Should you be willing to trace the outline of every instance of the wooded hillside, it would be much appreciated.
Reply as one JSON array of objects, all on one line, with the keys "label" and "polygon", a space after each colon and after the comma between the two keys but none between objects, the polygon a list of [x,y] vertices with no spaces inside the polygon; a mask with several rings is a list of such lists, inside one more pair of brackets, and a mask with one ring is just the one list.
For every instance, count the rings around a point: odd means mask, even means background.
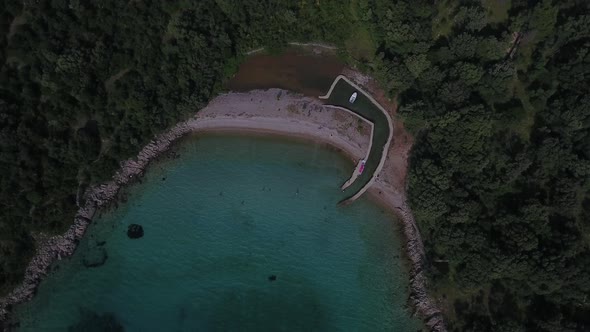
[{"label": "wooded hillside", "polygon": [[590,331],[590,181],[590,7],[586,0],[442,0],[258,1],[254,0],[150,1],[28,1],[0,0],[0,291],[5,293],[18,282],[35,247],[31,235],[37,232],[62,232],[72,221],[79,195],[87,185],[111,177],[119,162],[133,155],[153,136],[200,108],[220,90],[223,80],[234,72],[246,51],[262,46],[277,50],[288,41],[323,41],[341,46],[350,62],[378,78],[392,95],[398,95],[400,115],[417,138],[412,155],[408,194],[427,247],[434,294],[443,301],[451,331]]},{"label": "wooded hillside", "polygon": [[393,91],[400,91],[400,113],[417,138],[412,154],[408,193],[427,248],[436,296],[442,300],[453,331],[590,331],[590,253],[589,249],[590,207],[590,10],[588,1],[476,1],[423,1],[377,1],[371,9],[376,32],[381,40],[378,60],[385,78]]}]

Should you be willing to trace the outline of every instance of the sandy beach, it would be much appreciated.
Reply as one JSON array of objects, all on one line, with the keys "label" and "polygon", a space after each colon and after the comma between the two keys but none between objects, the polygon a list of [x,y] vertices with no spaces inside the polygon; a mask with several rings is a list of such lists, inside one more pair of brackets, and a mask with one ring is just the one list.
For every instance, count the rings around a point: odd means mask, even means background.
[{"label": "sandy beach", "polygon": [[275,88],[265,91],[258,91],[247,93],[232,93],[223,95],[216,98],[207,106],[186,122],[187,126],[194,132],[203,132],[217,130],[245,131],[261,133],[270,133],[295,137],[326,143],[343,151],[350,157],[354,159],[363,158],[370,144],[370,126],[352,115],[323,105],[316,100]]}]

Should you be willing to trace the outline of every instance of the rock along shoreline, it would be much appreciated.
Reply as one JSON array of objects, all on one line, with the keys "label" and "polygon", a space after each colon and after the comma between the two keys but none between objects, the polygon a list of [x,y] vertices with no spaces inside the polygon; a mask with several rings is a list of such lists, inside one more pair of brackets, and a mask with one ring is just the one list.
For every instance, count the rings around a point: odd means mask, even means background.
[{"label": "rock along shoreline", "polygon": [[[299,137],[332,145],[354,159],[362,159],[370,142],[365,128],[357,126],[357,117],[324,106],[317,100],[278,89],[258,90],[245,93],[230,93],[219,96],[188,120],[181,122],[159,135],[144,147],[135,158],[121,162],[121,167],[109,181],[88,188],[84,194],[73,223],[65,233],[38,240],[36,252],[26,270],[23,282],[4,298],[0,299],[0,328],[5,329],[13,306],[32,299],[40,282],[48,273],[53,262],[72,255],[96,213],[116,200],[121,189],[134,182],[143,175],[149,164],[168,151],[179,139],[192,133],[223,130],[255,132]],[[431,331],[446,331],[441,311],[427,292],[426,261],[421,237],[406,200],[403,188],[397,190],[389,181],[385,175],[377,178],[369,193],[397,213],[401,220],[406,252],[409,264],[410,286],[410,302],[417,314]],[[380,174],[385,174],[391,170],[386,163]]]}]

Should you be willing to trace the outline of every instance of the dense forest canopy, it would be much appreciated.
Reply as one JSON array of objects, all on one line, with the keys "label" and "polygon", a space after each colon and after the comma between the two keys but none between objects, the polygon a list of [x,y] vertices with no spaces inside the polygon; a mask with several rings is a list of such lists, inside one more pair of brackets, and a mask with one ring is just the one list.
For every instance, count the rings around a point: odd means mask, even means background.
[{"label": "dense forest canopy", "polygon": [[437,296],[442,298],[455,329],[474,331],[590,331],[590,252],[589,248],[590,204],[590,82],[590,13],[588,1],[489,1],[437,1],[435,5],[384,1],[375,12],[386,78],[400,94],[400,112],[417,137],[412,154],[408,190],[412,208],[426,244]]},{"label": "dense forest canopy", "polygon": [[398,95],[400,116],[416,137],[411,161],[408,190],[411,205],[423,235],[429,259],[433,293],[442,301],[451,331],[590,331],[590,107],[590,12],[587,0],[554,1],[548,0],[297,0],[108,1],[90,2],[72,0],[32,1],[3,0],[0,9],[0,285],[3,294],[19,281],[35,246],[31,234],[60,232],[71,223],[81,193],[88,185],[109,178],[122,160],[135,154],[154,135],[199,109],[220,90],[223,80],[234,72],[246,51],[262,46],[278,49],[288,41],[321,41],[340,45],[350,63],[376,76],[392,95]]}]

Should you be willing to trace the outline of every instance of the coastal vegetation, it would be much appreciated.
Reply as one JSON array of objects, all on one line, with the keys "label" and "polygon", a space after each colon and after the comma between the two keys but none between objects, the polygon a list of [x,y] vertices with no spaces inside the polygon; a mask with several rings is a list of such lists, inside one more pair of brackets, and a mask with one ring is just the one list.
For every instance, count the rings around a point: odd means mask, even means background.
[{"label": "coastal vegetation", "polygon": [[397,95],[400,117],[415,136],[408,181],[408,196],[425,243],[433,292],[442,302],[451,331],[578,331],[590,329],[590,181],[590,86],[590,4],[586,1],[516,0],[412,1],[408,0],[292,1],[102,1],[95,3],[72,1],[2,1],[0,9],[0,293],[5,293],[18,283],[35,246],[33,234],[61,232],[70,224],[85,187],[110,177],[121,161],[133,155],[156,134],[204,106],[222,88],[224,79],[233,74],[247,51],[263,46],[275,51],[290,41],[322,41],[340,46],[344,60],[373,75],[392,96]]},{"label": "coastal vegetation", "polygon": [[427,1],[376,1],[371,10],[380,52],[377,59],[383,79],[399,96],[399,113],[416,137],[410,164],[408,196],[432,265],[430,272],[436,297],[441,300],[452,331],[580,331],[590,329],[590,255],[588,231],[590,224],[590,100],[587,95],[590,79],[590,10],[588,1],[513,1],[437,1],[435,8]]}]

